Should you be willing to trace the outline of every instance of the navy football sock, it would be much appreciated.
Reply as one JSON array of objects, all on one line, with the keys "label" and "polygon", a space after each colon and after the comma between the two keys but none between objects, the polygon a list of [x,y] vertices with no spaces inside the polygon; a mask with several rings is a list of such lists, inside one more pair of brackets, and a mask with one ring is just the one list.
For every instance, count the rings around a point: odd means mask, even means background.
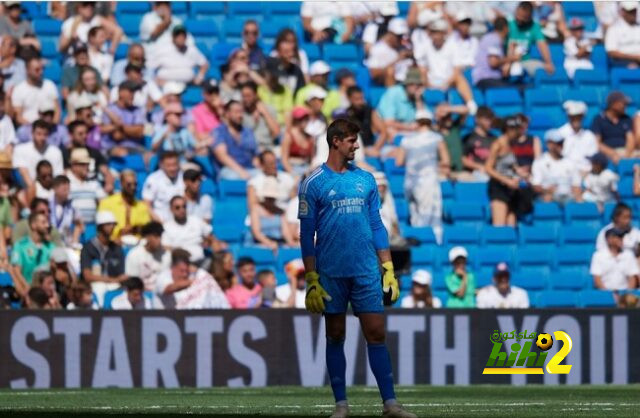
[{"label": "navy football sock", "polygon": [[330,379],[332,389],[336,403],[343,401],[346,401],[346,384],[345,380],[346,366],[346,360],[344,352],[344,340],[335,340],[327,337],[326,352],[326,363]]},{"label": "navy football sock", "polygon": [[394,385],[390,357],[385,344],[368,344],[367,347],[370,367],[376,379],[383,402],[395,399]]}]

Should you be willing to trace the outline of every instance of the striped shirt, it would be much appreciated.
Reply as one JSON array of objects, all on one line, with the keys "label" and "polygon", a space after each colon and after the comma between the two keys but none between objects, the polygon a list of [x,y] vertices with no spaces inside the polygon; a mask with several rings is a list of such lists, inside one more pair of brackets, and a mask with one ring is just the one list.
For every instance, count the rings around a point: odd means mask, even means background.
[{"label": "striped shirt", "polygon": [[72,206],[84,223],[94,223],[96,214],[98,201],[107,196],[100,184],[96,180],[85,181],[78,179],[70,170],[66,172],[70,182],[70,198],[72,202]]}]

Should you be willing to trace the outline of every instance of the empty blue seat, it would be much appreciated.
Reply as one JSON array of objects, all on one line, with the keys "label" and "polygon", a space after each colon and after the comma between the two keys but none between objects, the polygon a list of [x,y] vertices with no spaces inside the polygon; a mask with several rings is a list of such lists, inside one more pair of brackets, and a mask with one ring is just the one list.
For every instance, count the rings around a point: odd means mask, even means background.
[{"label": "empty blue seat", "polygon": [[187,2],[171,2],[171,4],[172,14],[179,18],[183,19],[183,21],[186,17],[188,11],[187,8]]},{"label": "empty blue seat", "polygon": [[38,18],[33,20],[33,25],[35,33],[39,36],[56,37],[60,35],[62,23],[61,21],[49,18]]},{"label": "empty blue seat", "polygon": [[213,15],[221,15],[225,13],[225,2],[193,2],[189,4],[190,8],[190,16],[193,18],[209,18]]},{"label": "empty blue seat", "polygon": [[184,24],[189,33],[195,37],[195,39],[200,41],[202,37],[213,38],[219,38],[220,34],[217,26],[214,21],[209,20],[205,20],[187,19]]},{"label": "empty blue seat", "polygon": [[616,306],[614,296],[612,291],[604,290],[583,290],[580,294],[580,301],[582,307],[590,307],[597,308],[612,307]]},{"label": "empty blue seat", "polygon": [[242,225],[236,224],[216,224],[213,232],[217,239],[224,241],[230,244],[237,244],[241,243],[244,235],[245,229]]},{"label": "empty blue seat", "polygon": [[96,236],[97,230],[96,224],[94,223],[85,223],[84,225],[84,229],[80,240],[83,244],[87,242]]},{"label": "empty blue seat", "polygon": [[57,84],[61,81],[62,70],[60,64],[56,61],[51,61],[48,65],[44,67],[43,72],[43,77]]},{"label": "empty blue seat", "polygon": [[557,230],[551,226],[543,224],[543,225],[528,226],[524,225],[519,228],[519,242],[524,245],[537,244],[543,244],[552,245],[557,242]]},{"label": "empty blue seat", "polygon": [[436,89],[426,89],[423,94],[423,100],[430,108],[434,108],[438,105],[442,103],[447,101],[446,96],[444,91]]},{"label": "empty blue seat", "polygon": [[361,60],[360,52],[355,44],[351,43],[339,44],[334,44],[328,43],[323,46],[323,56],[325,61],[331,63],[331,66],[337,68],[344,63],[359,63]]},{"label": "empty blue seat", "polygon": [[[261,42],[264,46],[264,42],[275,41],[278,35],[283,29],[288,28],[292,29],[295,28],[297,22],[293,19],[289,17],[274,16],[268,21],[263,23],[260,27]],[[270,52],[265,47],[265,52]]]},{"label": "empty blue seat", "polygon": [[576,71],[573,81],[576,87],[579,88],[592,86],[599,87],[608,87],[609,83],[609,79],[608,72],[604,71],[600,69],[588,70],[584,70],[580,69]]},{"label": "empty blue seat", "polygon": [[448,181],[444,181],[440,182],[442,198],[445,199],[450,199],[454,198],[454,187],[452,182],[447,180]]},{"label": "empty blue seat", "polygon": [[409,219],[409,206],[407,200],[403,198],[399,198],[394,200],[397,215],[400,223],[407,223]]},{"label": "empty blue seat", "polygon": [[275,265],[276,261],[274,257],[273,251],[267,248],[256,246],[246,246],[238,249],[236,256],[237,258],[244,257],[248,257],[252,258],[258,267],[263,267],[269,265]]},{"label": "empty blue seat", "polygon": [[570,271],[583,272],[588,271],[590,261],[593,253],[591,245],[572,245],[568,246],[563,246],[561,251],[558,252],[557,257],[557,266],[559,271],[566,272]]},{"label": "empty blue seat", "polygon": [[594,17],[595,13],[593,2],[581,1],[562,1],[562,7],[565,15],[570,16],[578,16],[582,18],[589,17]]},{"label": "empty blue seat", "polygon": [[457,202],[448,209],[448,215],[451,221],[455,224],[462,224],[475,226],[475,225],[484,221],[485,217],[484,206],[473,203],[459,203]]},{"label": "empty blue seat", "polygon": [[57,44],[54,40],[46,39],[41,42],[41,57],[48,59],[53,59],[57,60],[60,56],[57,46]]},{"label": "empty blue seat", "polygon": [[558,203],[554,202],[535,202],[532,215],[534,223],[539,224],[553,222],[558,222],[562,221],[563,217],[563,213],[561,208]]},{"label": "empty blue seat", "polygon": [[603,98],[601,97],[601,93],[599,89],[594,87],[584,87],[580,89],[570,89],[565,91],[563,96],[563,100],[573,100],[582,101],[586,103],[589,107],[600,107],[603,103]]},{"label": "empty blue seat", "polygon": [[530,131],[545,131],[559,127],[565,119],[565,115],[560,109],[560,104],[557,104],[555,110],[541,108],[535,107],[528,115],[530,120],[529,127]]},{"label": "empty blue seat", "polygon": [[503,262],[507,263],[512,269],[514,265],[513,260],[513,253],[504,251],[504,249],[496,247],[482,247],[477,250],[475,264],[477,269],[488,268],[491,270],[491,275],[497,264]]},{"label": "empty blue seat", "polygon": [[240,46],[239,43],[220,42],[213,45],[211,49],[211,53],[210,58],[213,64],[218,65],[222,64],[226,62],[229,56],[232,51]]},{"label": "empty blue seat", "polygon": [[572,291],[565,291],[555,290],[553,291],[545,291],[541,293],[538,297],[536,305],[538,307],[549,307],[553,308],[568,307],[578,307],[578,298],[576,293]]},{"label": "empty blue seat", "polygon": [[221,180],[219,183],[219,187],[221,198],[236,197],[246,197],[246,192],[247,182],[243,180]]},{"label": "empty blue seat", "polygon": [[221,225],[232,224],[235,226],[240,225],[244,225],[245,218],[248,213],[248,211],[246,199],[234,198],[236,199],[217,200],[215,203],[215,212],[213,220],[214,230]]},{"label": "empty blue seat", "polygon": [[482,204],[486,204],[489,202],[488,193],[488,187],[486,182],[459,182],[455,184],[454,191],[454,198],[456,202],[461,202]]},{"label": "empty blue seat", "polygon": [[584,273],[576,271],[570,271],[566,272],[552,272],[550,279],[550,285],[552,289],[561,290],[581,290],[587,285],[590,280],[590,276]]},{"label": "empty blue seat", "polygon": [[570,84],[569,78],[566,73],[562,67],[558,67],[553,74],[549,74],[543,69],[538,69],[535,73],[534,77],[534,81],[536,88],[547,86],[558,86],[556,85],[565,86]]},{"label": "empty blue seat", "polygon": [[194,106],[200,102],[202,98],[201,88],[194,86],[189,86],[184,92],[181,97],[182,102],[184,106],[190,107]]},{"label": "empty blue seat", "polygon": [[518,90],[510,88],[503,88],[499,89],[488,89],[485,95],[486,104],[493,109],[495,113],[502,117],[523,111],[523,101]]},{"label": "empty blue seat", "polygon": [[245,18],[227,18],[224,22],[223,27],[225,42],[230,43],[242,43],[243,33]]},{"label": "empty blue seat", "polygon": [[461,245],[463,246],[479,244],[480,240],[477,226],[466,226],[446,225],[444,228],[444,244],[451,246]]},{"label": "empty blue seat", "polygon": [[124,2],[118,2],[116,8],[116,12],[118,15],[125,14],[135,14],[142,15],[150,10],[150,2],[129,1]]},{"label": "empty blue seat", "polygon": [[602,220],[604,224],[606,224],[612,221],[612,215],[615,208],[617,204],[617,202],[607,202],[604,204],[604,208],[602,216]]},{"label": "empty blue seat", "polygon": [[273,16],[279,16],[286,15],[298,17],[300,16],[300,12],[301,2],[288,2],[273,1],[271,2],[261,2],[264,10],[265,14],[270,14]]},{"label": "empty blue seat", "polygon": [[424,245],[416,247],[411,247],[410,251],[411,253],[411,260],[413,268],[423,268],[432,269],[436,266],[437,252],[438,247],[431,245]]},{"label": "empty blue seat", "polygon": [[619,175],[622,177],[632,177],[634,172],[634,165],[640,165],[640,159],[634,159],[630,158],[628,159],[621,159],[618,164],[617,170]]},{"label": "empty blue seat", "polygon": [[629,177],[621,178],[618,184],[618,193],[621,199],[625,200],[629,200],[635,198],[633,191],[633,178]]},{"label": "empty blue seat", "polygon": [[206,178],[202,180],[202,181],[200,190],[201,194],[205,194],[210,196],[213,197],[215,196],[217,191],[217,187],[215,183],[210,179]]},{"label": "empty blue seat", "polygon": [[561,103],[561,98],[559,90],[554,87],[543,87],[541,88],[525,90],[525,106],[528,111],[532,111],[533,107],[542,108],[557,108]]},{"label": "empty blue seat", "polygon": [[519,248],[516,256],[518,264],[518,269],[523,270],[533,267],[541,268],[547,271],[550,271],[552,266],[555,265],[555,249],[548,245],[527,245],[529,246]]},{"label": "empty blue seat", "polygon": [[369,89],[369,94],[368,101],[371,106],[375,108],[378,104],[379,103],[381,98],[387,89],[384,87],[375,86],[371,86]]},{"label": "empty blue seat", "polygon": [[571,224],[575,223],[582,224],[587,224],[596,227],[600,225],[600,213],[596,204],[592,202],[584,202],[580,203],[574,202],[568,202],[565,207],[565,220],[567,224]]},{"label": "empty blue seat", "polygon": [[[534,267],[525,268],[518,271],[512,271],[510,281],[514,285],[525,289],[529,291],[539,291],[545,289],[547,286],[549,278],[549,270],[545,267]],[[530,303],[532,304],[536,301],[532,299],[530,294]]]},{"label": "empty blue seat", "polygon": [[194,156],[192,160],[195,163],[199,166],[201,171],[204,176],[211,179],[215,179],[216,173],[213,165],[209,156]]},{"label": "empty blue seat", "polygon": [[121,27],[126,35],[130,38],[137,39],[139,35],[140,24],[142,19],[142,15],[130,15],[122,15],[118,17],[118,22]]},{"label": "empty blue seat", "polygon": [[611,87],[614,89],[621,89],[630,86],[637,86],[640,81],[640,73],[637,69],[617,68],[613,68],[611,71]]},{"label": "empty blue seat", "polygon": [[433,231],[432,227],[416,227],[406,226],[402,225],[400,228],[401,234],[404,238],[412,238],[418,240],[422,245],[427,244],[436,244],[436,238]]},{"label": "empty blue seat", "polygon": [[322,58],[322,56],[320,48],[317,44],[309,43],[304,43],[300,45],[300,48],[304,50],[307,55],[309,62],[311,63],[318,60]]},{"label": "empty blue seat", "polygon": [[250,17],[254,19],[257,17],[260,18],[262,15],[262,6],[261,2],[250,1],[242,2],[228,2],[227,5],[228,9],[227,11],[228,15],[232,16],[236,15],[246,18]]},{"label": "empty blue seat", "polygon": [[395,175],[396,176],[388,176],[389,187],[392,194],[394,198],[399,199],[404,199],[404,177]]},{"label": "empty blue seat", "polygon": [[572,244],[593,245],[595,241],[598,231],[598,229],[594,228],[585,228],[584,226],[566,225],[561,227],[560,234],[560,243],[565,245]]}]

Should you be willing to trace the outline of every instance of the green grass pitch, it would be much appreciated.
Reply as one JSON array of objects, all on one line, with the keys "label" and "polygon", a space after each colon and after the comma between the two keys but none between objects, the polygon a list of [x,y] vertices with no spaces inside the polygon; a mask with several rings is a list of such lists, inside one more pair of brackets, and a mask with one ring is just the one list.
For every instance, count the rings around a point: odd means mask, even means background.
[{"label": "green grass pitch", "polygon": [[[211,416],[328,416],[333,408],[330,388],[271,387],[255,389],[186,389],[26,390],[0,390],[0,414],[15,416],[83,416],[97,414],[123,415],[128,414],[163,415],[193,414]],[[584,416],[601,417],[605,415],[619,417],[640,417],[640,385],[611,386],[502,386],[484,385],[461,387],[425,386],[397,387],[398,399],[409,409],[422,417],[519,417]],[[352,416],[379,416],[382,411],[376,387],[348,387]]]}]

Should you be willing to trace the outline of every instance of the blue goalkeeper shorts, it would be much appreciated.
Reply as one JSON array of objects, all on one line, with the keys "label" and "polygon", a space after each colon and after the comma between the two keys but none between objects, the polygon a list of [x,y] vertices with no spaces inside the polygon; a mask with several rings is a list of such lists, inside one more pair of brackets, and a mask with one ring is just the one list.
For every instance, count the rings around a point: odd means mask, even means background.
[{"label": "blue goalkeeper shorts", "polygon": [[384,310],[382,294],[382,285],[380,275],[365,276],[346,278],[331,278],[321,275],[319,281],[321,285],[331,297],[331,301],[325,301],[325,313],[332,314],[337,314],[346,313],[349,302],[355,315],[363,313],[382,313]]}]

